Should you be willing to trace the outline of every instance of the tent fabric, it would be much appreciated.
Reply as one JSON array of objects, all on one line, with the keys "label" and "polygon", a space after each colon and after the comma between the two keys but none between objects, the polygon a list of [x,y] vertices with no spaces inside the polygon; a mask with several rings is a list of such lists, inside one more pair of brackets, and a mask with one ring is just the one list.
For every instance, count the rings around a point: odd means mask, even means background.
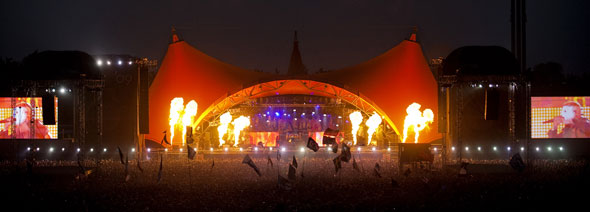
[{"label": "tent fabric", "polygon": [[[163,131],[169,128],[168,121],[170,102],[174,97],[184,97],[185,104],[191,100],[195,100],[199,105],[199,111],[203,111],[219,99],[227,96],[247,86],[286,77],[271,74],[246,70],[227,64],[213,58],[194,48],[184,41],[178,41],[170,44],[161,66],[149,90],[150,126],[150,133],[146,138],[154,140],[160,139]],[[421,47],[417,42],[405,40],[398,45],[381,55],[368,61],[352,67],[316,74],[304,76],[304,78],[336,85],[343,85],[348,89],[352,89],[368,98],[384,111],[391,118],[399,130],[403,129],[403,122],[406,115],[406,109],[411,103],[416,102],[422,105],[421,109],[430,108],[437,116],[437,84],[424,57]],[[441,137],[437,130],[437,123],[433,123],[428,131],[420,133],[420,142],[427,142]],[[292,76],[293,80],[302,76]]]},{"label": "tent fabric", "polygon": [[[437,91],[438,87],[435,79],[424,56],[420,44],[409,40],[405,40],[396,46],[383,54],[363,63],[351,67],[319,74],[311,75],[310,78],[328,83],[339,84],[355,89],[375,103],[380,108],[391,118],[395,125],[400,131],[403,130],[405,116],[407,115],[406,108],[414,102],[421,104],[421,111],[427,108],[431,109],[435,115],[434,120],[437,120],[438,101]],[[419,140],[421,142],[431,141],[442,137],[438,132],[437,124],[435,121],[425,132],[421,132]]]}]

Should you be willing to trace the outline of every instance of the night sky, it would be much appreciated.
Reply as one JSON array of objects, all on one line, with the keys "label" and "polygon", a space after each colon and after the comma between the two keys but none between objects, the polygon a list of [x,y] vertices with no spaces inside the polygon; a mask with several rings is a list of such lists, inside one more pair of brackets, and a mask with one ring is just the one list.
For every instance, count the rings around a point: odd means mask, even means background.
[{"label": "night sky", "polygon": [[[510,50],[510,0],[499,1],[479,0],[455,0],[451,1],[429,0],[413,1],[409,0],[327,1],[249,1],[242,0],[176,1],[35,1],[24,0],[20,1],[1,1],[0,10],[2,32],[0,36],[0,56],[19,60],[36,50],[81,50],[93,55],[108,54],[127,54],[161,60],[165,53],[169,39],[171,26],[175,26],[183,38],[198,49],[222,61],[244,68],[286,72],[293,42],[293,30],[298,30],[303,60],[311,73],[321,68],[336,69],[356,64],[377,56],[398,44],[403,39],[408,37],[414,25],[418,27],[418,37],[427,58],[446,57],[453,49],[467,45],[500,45]],[[562,64],[566,72],[575,73],[590,72],[590,28],[589,1],[528,0],[527,5],[527,62],[529,67],[542,62],[554,61]]]}]

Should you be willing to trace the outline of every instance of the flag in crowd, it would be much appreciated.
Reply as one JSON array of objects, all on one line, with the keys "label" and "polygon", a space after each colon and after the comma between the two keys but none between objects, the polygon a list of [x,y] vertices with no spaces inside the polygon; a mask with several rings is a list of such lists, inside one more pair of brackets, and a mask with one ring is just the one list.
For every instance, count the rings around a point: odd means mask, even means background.
[{"label": "flag in crowd", "polygon": [[267,155],[267,167],[270,163],[271,168],[273,168],[273,163],[270,157],[270,155]]},{"label": "flag in crowd", "polygon": [[143,171],[143,170],[140,164],[140,160],[138,157],[137,162],[137,167],[142,173]]},{"label": "flag in crowd", "polygon": [[373,175],[377,177],[381,178],[380,169],[380,165],[377,163],[376,163],[374,168],[373,171]]},{"label": "flag in crowd", "polygon": [[163,166],[162,168],[163,162],[163,156],[161,155],[160,154],[161,158],[159,169],[157,182],[160,183],[162,176],[162,170]]},{"label": "flag in crowd", "polygon": [[334,142],[332,146],[332,149],[333,153],[337,153],[338,151],[338,143],[336,142]]},{"label": "flag in crowd", "polygon": [[189,146],[187,142],[188,158],[192,160],[193,160],[196,154],[196,150],[195,152],[194,149]]},{"label": "flag in crowd", "polygon": [[310,136],[307,142],[307,147],[315,152],[317,152],[319,150],[319,146],[318,143],[312,138]]},{"label": "flag in crowd", "polygon": [[340,160],[344,162],[349,162],[351,158],[352,154],[351,155],[350,148],[345,144],[347,143],[342,143],[342,150],[340,156]]},{"label": "flag in crowd", "polygon": [[244,158],[242,162],[244,164],[246,164],[252,168],[253,168],[256,173],[260,176],[261,176],[261,174],[258,168],[248,154],[244,157]]},{"label": "flag in crowd", "polygon": [[293,155],[292,164],[295,168],[298,168],[298,165],[295,155]]},{"label": "flag in crowd", "polygon": [[171,144],[167,141],[167,134],[166,136],[167,131],[163,131],[164,135],[162,140],[161,143],[162,146],[164,142],[165,143],[169,145]]},{"label": "flag in crowd", "polygon": [[118,148],[118,152],[120,157],[120,160],[121,164],[125,165],[124,158],[123,160],[124,156],[120,148],[121,147],[116,147]]},{"label": "flag in crowd", "polygon": [[522,158],[519,153],[515,153],[517,154],[513,155],[509,162],[510,166],[516,170],[520,172],[524,171],[525,165],[523,161]]},{"label": "flag in crowd", "polygon": [[337,172],[342,168],[340,158],[338,155],[337,158],[336,156],[333,160],[333,162],[335,169],[336,173]]}]

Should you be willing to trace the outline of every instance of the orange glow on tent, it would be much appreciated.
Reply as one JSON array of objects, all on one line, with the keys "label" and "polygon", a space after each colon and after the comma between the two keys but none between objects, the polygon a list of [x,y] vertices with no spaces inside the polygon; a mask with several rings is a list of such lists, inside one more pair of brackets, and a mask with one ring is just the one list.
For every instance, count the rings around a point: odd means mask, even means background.
[{"label": "orange glow on tent", "polygon": [[406,108],[407,116],[405,117],[403,134],[403,138],[402,142],[405,143],[408,136],[408,131],[410,130],[410,126],[415,135],[415,143],[418,143],[418,139],[421,131],[428,127],[429,124],[433,123],[434,115],[431,109],[425,109],[422,113],[420,110],[421,105],[417,103],[413,103]]}]

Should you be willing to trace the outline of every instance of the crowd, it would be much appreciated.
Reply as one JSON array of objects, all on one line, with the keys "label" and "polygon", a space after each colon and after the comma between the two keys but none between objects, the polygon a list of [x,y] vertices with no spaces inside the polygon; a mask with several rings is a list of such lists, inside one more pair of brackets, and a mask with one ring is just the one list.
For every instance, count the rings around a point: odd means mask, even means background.
[{"label": "crowd", "polygon": [[[276,153],[249,154],[262,175],[257,175],[253,169],[242,162],[244,155],[205,155],[191,161],[184,155],[163,155],[151,154],[151,158],[140,160],[130,158],[127,168],[118,160],[98,160],[83,157],[80,163],[85,170],[93,170],[84,178],[80,178],[78,161],[36,161],[32,172],[28,172],[24,161],[17,162],[5,161],[0,164],[4,201],[23,210],[39,209],[43,210],[72,211],[88,210],[95,211],[158,211],[187,210],[210,211],[281,211],[318,210],[329,211],[342,210],[346,211],[359,210],[366,211],[471,209],[480,211],[503,210],[563,209],[584,206],[590,182],[590,167],[588,161],[548,160],[530,161],[524,171],[505,174],[469,174],[459,176],[456,168],[443,167],[432,169],[423,168],[400,169],[395,161],[383,157],[352,154],[359,168],[354,170],[352,160],[348,163],[342,162],[342,169],[336,171],[332,159],[334,155],[308,152],[306,156],[295,154],[297,162],[296,179],[291,179],[288,186],[279,185],[278,175],[287,178],[289,167],[293,163],[293,154],[285,153],[278,159]],[[62,174],[54,174],[50,170],[65,169]],[[487,161],[491,163],[506,163],[506,161]],[[159,172],[161,159],[163,172]],[[376,163],[380,167],[376,172]]]}]

